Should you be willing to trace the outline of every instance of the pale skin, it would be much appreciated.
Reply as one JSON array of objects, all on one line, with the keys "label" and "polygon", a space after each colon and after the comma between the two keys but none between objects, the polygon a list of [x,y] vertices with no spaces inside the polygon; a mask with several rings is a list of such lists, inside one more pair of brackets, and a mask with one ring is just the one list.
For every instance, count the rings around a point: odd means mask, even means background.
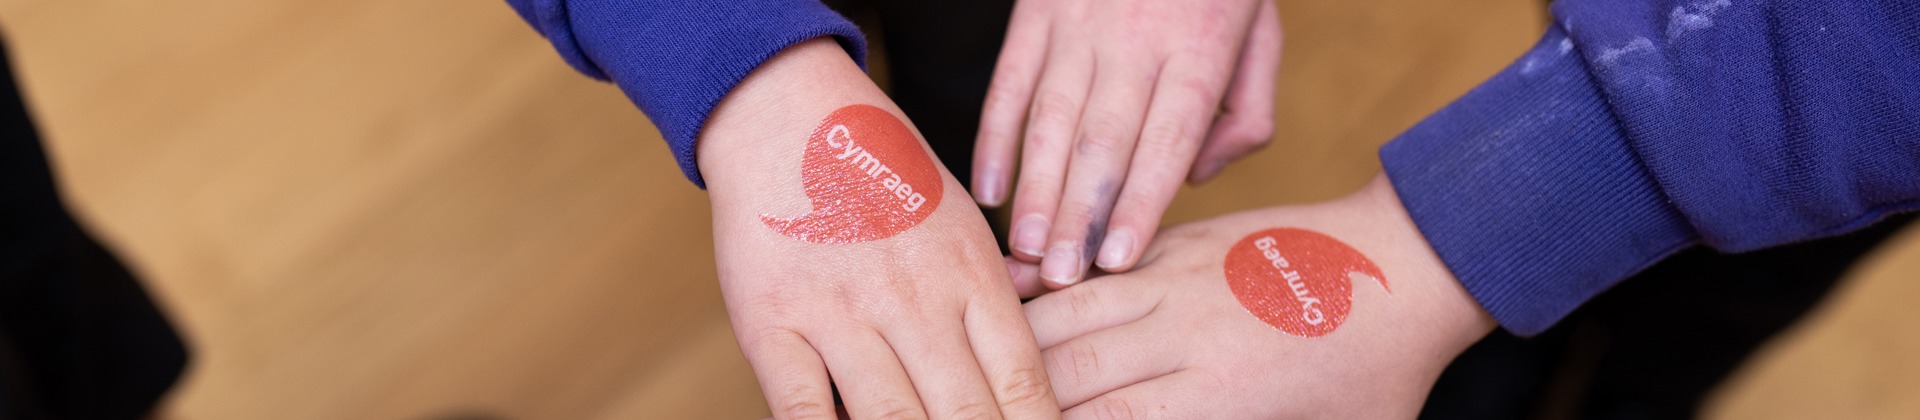
[{"label": "pale skin", "polygon": [[[1114,275],[1034,299],[1026,307],[1066,419],[1127,418],[1414,418],[1437,376],[1450,360],[1495,327],[1495,323],[1447,271],[1409,219],[1383,175],[1357,193],[1328,203],[1250,211],[1168,228],[1132,272]],[[1257,319],[1238,303],[1224,280],[1222,263],[1229,247],[1249,233],[1273,227],[1293,227],[1321,232],[1353,247],[1377,264],[1392,284],[1391,293],[1363,278],[1354,278],[1352,314],[1333,332],[1313,339],[1289,335]],[[1033,266],[1016,266],[1016,280],[1037,287]]]},{"label": "pale skin", "polygon": [[789,47],[754,71],[719,104],[699,138],[698,159],[710,192],[720,283],[739,344],[757,376],[775,419],[836,418],[830,382],[837,386],[848,414],[855,418],[1058,418],[1059,412],[1036,345],[984,217],[964,197],[963,188],[941,167],[941,177],[949,198],[923,221],[893,237],[850,244],[815,244],[780,235],[761,222],[762,214],[793,215],[806,213],[810,204],[802,189],[800,164],[807,135],[831,112],[846,105],[869,103],[907,120],[834,41],[823,37]]},{"label": "pale skin", "polygon": [[973,172],[976,201],[989,207],[1003,205],[1012,194],[1010,248],[1021,261],[1037,263],[1046,287],[1058,289],[1079,281],[1095,266],[1110,273],[1130,270],[1156,234],[1161,218],[1183,182],[1200,183],[1218,174],[1226,164],[1266,145],[1273,134],[1274,91],[1282,44],[1277,7],[1269,0],[1021,0],[1016,6],[982,114]]}]

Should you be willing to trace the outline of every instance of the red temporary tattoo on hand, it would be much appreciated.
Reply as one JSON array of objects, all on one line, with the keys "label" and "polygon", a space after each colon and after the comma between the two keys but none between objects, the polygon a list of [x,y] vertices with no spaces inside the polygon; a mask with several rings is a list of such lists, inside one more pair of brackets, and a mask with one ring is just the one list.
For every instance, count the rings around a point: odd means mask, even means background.
[{"label": "red temporary tattoo on hand", "polygon": [[778,233],[808,242],[836,244],[853,243],[883,239],[899,234],[924,220],[937,208],[942,196],[943,183],[937,168],[909,128],[891,113],[872,105],[849,105],[832,112],[809,137],[802,164],[802,180],[813,211],[797,218],[782,219],[762,214],[763,222]]},{"label": "red temporary tattoo on hand", "polygon": [[1330,333],[1345,320],[1351,309],[1352,289],[1349,275],[1356,272],[1373,278],[1390,291],[1385,278],[1378,267],[1360,252],[1340,241],[1318,232],[1293,228],[1276,228],[1256,232],[1239,241],[1229,250],[1224,264],[1225,276],[1232,293],[1249,312],[1268,324],[1288,334],[1305,337],[1317,337]]}]

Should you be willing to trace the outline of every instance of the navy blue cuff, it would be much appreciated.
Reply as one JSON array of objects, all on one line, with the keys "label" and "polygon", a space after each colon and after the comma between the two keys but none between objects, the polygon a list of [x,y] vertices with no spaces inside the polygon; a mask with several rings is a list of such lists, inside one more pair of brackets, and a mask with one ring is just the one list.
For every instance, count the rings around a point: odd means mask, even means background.
[{"label": "navy blue cuff", "polygon": [[1458,280],[1503,327],[1519,335],[1534,335],[1553,325],[1584,302],[1644,268],[1697,242],[1696,234],[1681,213],[1673,207],[1631,149],[1624,132],[1571,44],[1557,27],[1521,59],[1452,104],[1434,114],[1380,149],[1384,168],[1413,220]]},{"label": "navy blue cuff", "polygon": [[865,68],[865,40],[856,26],[816,0],[508,0],[528,22],[545,34],[568,63],[589,76],[612,81],[647,115],[665,138],[688,179],[704,188],[695,155],[697,137],[713,109],[748,74],[783,49],[806,40],[826,36],[835,37],[858,65]]}]

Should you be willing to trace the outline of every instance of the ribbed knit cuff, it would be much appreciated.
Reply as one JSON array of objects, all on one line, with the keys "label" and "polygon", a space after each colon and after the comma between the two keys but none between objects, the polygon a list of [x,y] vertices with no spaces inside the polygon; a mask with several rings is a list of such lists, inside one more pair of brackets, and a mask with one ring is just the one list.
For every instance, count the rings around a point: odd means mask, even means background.
[{"label": "ribbed knit cuff", "polygon": [[1519,335],[1533,335],[1547,329],[1587,300],[1659,260],[1696,242],[1694,231],[1679,212],[1669,204],[1653,178],[1639,162],[1582,61],[1559,29],[1554,27],[1529,53],[1494,77],[1384,146],[1380,153],[1387,174],[1414,221],[1459,281],[1503,327]]},{"label": "ribbed knit cuff", "polygon": [[865,67],[865,40],[856,26],[816,0],[508,0],[527,21],[547,36],[566,61],[586,75],[612,81],[650,118],[670,146],[687,178],[704,189],[695,154],[697,137],[715,106],[740,82],[759,65],[791,45],[822,36],[834,36],[859,66]]}]

